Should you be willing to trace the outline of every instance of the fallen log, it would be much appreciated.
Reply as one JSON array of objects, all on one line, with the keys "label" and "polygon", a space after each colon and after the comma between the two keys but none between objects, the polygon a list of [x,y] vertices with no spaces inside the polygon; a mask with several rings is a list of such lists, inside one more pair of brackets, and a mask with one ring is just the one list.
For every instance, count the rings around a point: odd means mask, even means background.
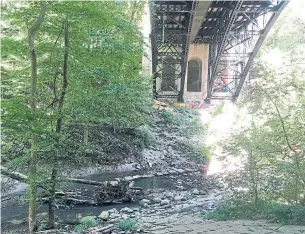
[{"label": "fallen log", "polygon": [[[94,200],[89,197],[72,192],[56,191],[55,194],[56,200],[59,204],[74,205],[81,205],[94,206],[109,205],[121,203],[127,203],[133,201],[132,196],[135,194],[129,190],[133,190],[140,191],[144,189],[137,187],[129,187],[130,183],[127,181],[122,180],[118,181],[109,181],[101,182],[75,178],[65,178],[61,179],[58,179],[58,182],[66,181],[75,183],[79,183],[99,186],[100,191],[96,194]],[[10,172],[6,167],[1,167],[1,174],[8,176],[13,179],[23,182],[27,183],[29,178],[25,175],[17,172]],[[47,193],[42,196],[38,201],[45,203],[49,202],[49,194]],[[39,186],[43,188],[43,183],[39,181]]]},{"label": "fallen log", "polygon": [[[68,182],[84,184],[100,186],[104,186],[108,184],[110,184],[114,186],[116,186],[117,181],[107,181],[101,182],[84,179],[72,178],[60,178],[56,181],[59,182]],[[2,166],[1,167],[1,174],[2,174],[10,178],[24,183],[28,183],[28,176],[18,172],[14,172],[10,171],[6,168]],[[130,187],[130,189],[137,190],[142,190],[142,188],[138,187]]]},{"label": "fallen log", "polygon": [[2,166],[0,167],[1,169],[1,174],[2,174],[10,178],[24,183],[28,183],[28,176],[25,175],[18,172],[14,172],[10,171],[4,167]]},{"label": "fallen log", "polygon": [[66,197],[62,199],[66,202],[65,203],[69,204],[80,205],[89,205],[87,206],[94,205],[98,205],[98,203],[92,200],[77,199],[77,198]]},{"label": "fallen log", "polygon": [[108,232],[109,231],[113,229],[114,225],[112,224],[109,225],[104,227],[92,228],[87,229],[86,232],[102,233]]},{"label": "fallen log", "polygon": [[63,232],[62,230],[58,230],[50,229],[51,230],[46,230],[35,232],[38,234],[68,234],[71,232]]}]

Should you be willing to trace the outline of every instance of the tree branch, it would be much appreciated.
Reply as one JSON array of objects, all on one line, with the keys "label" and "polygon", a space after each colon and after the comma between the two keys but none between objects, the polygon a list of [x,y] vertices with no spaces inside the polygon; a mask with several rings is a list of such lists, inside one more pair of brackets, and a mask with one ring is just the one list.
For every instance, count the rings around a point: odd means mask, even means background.
[{"label": "tree branch", "polygon": [[266,91],[262,90],[274,106],[275,108],[281,123],[282,128],[284,133],[285,139],[288,146],[291,151],[296,152],[296,151],[292,146],[290,143],[287,132],[285,126],[284,121],[282,117],[278,107],[277,105]]}]

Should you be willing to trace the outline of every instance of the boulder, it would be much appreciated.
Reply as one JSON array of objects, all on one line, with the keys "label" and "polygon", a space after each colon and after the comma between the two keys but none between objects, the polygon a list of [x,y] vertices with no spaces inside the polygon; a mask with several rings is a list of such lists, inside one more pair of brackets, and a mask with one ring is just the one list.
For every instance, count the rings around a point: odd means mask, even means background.
[{"label": "boulder", "polygon": [[111,209],[107,211],[112,214],[115,213],[119,213],[117,209],[115,208]]},{"label": "boulder", "polygon": [[80,220],[80,222],[85,222],[92,221],[96,219],[96,216],[84,216],[86,217],[82,217]]},{"label": "boulder", "polygon": [[198,194],[202,195],[206,195],[208,193],[206,191],[202,190],[198,192],[200,193]]},{"label": "boulder", "polygon": [[163,199],[160,204],[162,206],[169,205],[170,201],[171,200],[165,199]]},{"label": "boulder", "polygon": [[200,193],[198,189],[196,188],[192,190],[192,194],[195,195],[199,195]]},{"label": "boulder", "polygon": [[116,186],[120,183],[117,181],[110,181],[109,183],[113,186]]},{"label": "boulder", "polygon": [[123,208],[119,211],[122,213],[132,213],[135,211],[133,209],[126,207]]},{"label": "boulder", "polygon": [[186,199],[182,196],[178,196],[180,195],[174,197],[175,202],[176,201],[181,201]]},{"label": "boulder", "polygon": [[151,204],[151,201],[148,199],[142,199],[140,202],[141,205],[147,204]]},{"label": "boulder", "polygon": [[98,217],[101,219],[106,221],[107,219],[108,221],[109,216],[109,212],[107,211],[103,211]]},{"label": "boulder", "polygon": [[156,198],[153,198],[152,202],[153,200],[153,203],[159,203],[157,204],[161,203],[162,199],[158,197],[154,197]]},{"label": "boulder", "polygon": [[176,185],[178,186],[175,186],[178,190],[183,191],[185,190],[185,187],[181,185]]},{"label": "boulder", "polygon": [[148,208],[149,206],[149,204],[145,203],[143,205],[144,208]]},{"label": "boulder", "polygon": [[180,173],[184,173],[185,171],[183,169],[177,168],[179,169],[175,169],[176,171]]},{"label": "boulder", "polygon": [[172,192],[168,192],[164,195],[168,198],[174,198],[174,194]]},{"label": "boulder", "polygon": [[135,183],[135,181],[131,181],[129,184],[129,188],[133,187]]},{"label": "boulder", "polygon": [[133,179],[133,177],[131,176],[126,176],[124,179],[127,181],[132,181]]}]

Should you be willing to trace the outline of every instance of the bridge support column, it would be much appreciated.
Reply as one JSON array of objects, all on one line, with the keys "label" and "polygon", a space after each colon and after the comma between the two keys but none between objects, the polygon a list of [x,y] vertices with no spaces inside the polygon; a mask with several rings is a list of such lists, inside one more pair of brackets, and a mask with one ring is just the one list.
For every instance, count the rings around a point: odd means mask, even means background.
[{"label": "bridge support column", "polygon": [[205,104],[211,104],[211,99],[209,98],[207,98],[203,101],[205,101]]}]

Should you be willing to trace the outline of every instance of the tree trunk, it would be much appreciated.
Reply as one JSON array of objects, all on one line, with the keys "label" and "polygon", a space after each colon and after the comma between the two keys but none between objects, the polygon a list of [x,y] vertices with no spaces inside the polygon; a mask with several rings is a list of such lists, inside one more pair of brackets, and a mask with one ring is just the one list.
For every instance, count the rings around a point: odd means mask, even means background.
[{"label": "tree trunk", "polygon": [[132,6],[131,9],[132,7],[131,11],[130,24],[133,23],[134,19],[137,9],[138,5],[137,0],[135,0],[132,2]]},{"label": "tree trunk", "polygon": [[49,202],[49,221],[48,225],[50,229],[54,229],[55,213],[54,206],[56,187],[56,182],[58,171],[57,172],[58,164],[57,158],[59,147],[60,135],[62,127],[62,119],[63,121],[62,112],[63,106],[66,93],[68,85],[68,77],[67,72],[68,62],[69,48],[68,27],[68,23],[67,18],[64,22],[64,52],[63,73],[63,81],[62,90],[58,105],[58,109],[59,117],[57,120],[56,128],[57,138],[57,144],[55,156],[52,170],[51,179],[51,184]]},{"label": "tree trunk", "polygon": [[251,186],[254,198],[254,204],[257,204],[258,202],[258,197],[257,180],[257,176],[258,172],[257,169],[257,165],[253,157],[253,153],[251,150],[249,153],[249,166],[250,176]]},{"label": "tree trunk", "polygon": [[87,122],[84,126],[84,144],[87,145],[88,144],[89,130],[89,129]]},{"label": "tree trunk", "polygon": [[[29,233],[32,234],[34,233],[37,226],[36,223],[36,208],[37,186],[37,174],[36,176],[37,168],[37,137],[36,133],[32,133],[31,142],[31,149],[29,174]],[[29,29],[28,34],[28,43],[30,52],[31,66],[31,98],[30,105],[34,116],[36,112],[37,98],[37,61],[35,47],[34,43],[35,41],[35,34],[38,30],[44,20],[46,12],[46,3],[42,1],[41,3],[41,7],[39,15],[34,25]],[[35,122],[32,127],[35,128]]]}]

